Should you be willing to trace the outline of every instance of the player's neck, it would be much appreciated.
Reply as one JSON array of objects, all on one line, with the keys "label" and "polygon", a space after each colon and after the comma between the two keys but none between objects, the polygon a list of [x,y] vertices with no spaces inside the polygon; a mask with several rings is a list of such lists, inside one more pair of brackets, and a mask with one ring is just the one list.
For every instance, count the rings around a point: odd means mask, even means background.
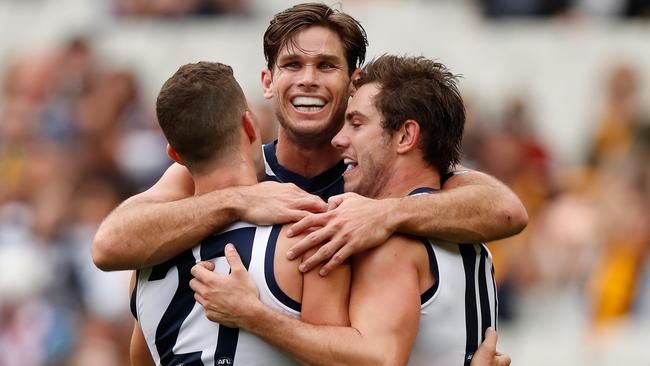
[{"label": "player's neck", "polygon": [[276,156],[279,163],[286,169],[305,177],[313,177],[322,173],[328,170],[338,163],[341,159],[340,152],[328,142],[315,146],[308,146],[310,147],[301,146],[292,141],[288,136],[281,131],[278,137],[278,142],[276,146]]},{"label": "player's neck", "polygon": [[257,179],[256,172],[252,163],[242,158],[229,160],[227,163],[222,163],[214,168],[200,174],[193,174],[193,178],[195,183],[195,194],[199,195],[216,190],[222,189],[233,186],[252,185],[258,183]]},{"label": "player's neck", "polygon": [[376,198],[404,197],[417,188],[426,187],[440,189],[440,175],[437,170],[422,161],[415,163],[412,161],[404,161],[401,163],[396,164],[389,179],[382,188]]}]

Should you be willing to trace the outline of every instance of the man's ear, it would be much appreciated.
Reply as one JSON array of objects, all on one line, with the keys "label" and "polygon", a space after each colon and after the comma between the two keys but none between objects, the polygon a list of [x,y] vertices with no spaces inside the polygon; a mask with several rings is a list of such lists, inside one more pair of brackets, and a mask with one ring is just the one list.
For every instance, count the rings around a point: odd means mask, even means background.
[{"label": "man's ear", "polygon": [[251,143],[255,142],[257,138],[257,131],[255,123],[252,113],[246,109],[242,115],[242,126],[248,138]]},{"label": "man's ear", "polygon": [[420,128],[419,123],[414,120],[407,120],[397,132],[397,137],[396,135],[398,145],[397,150],[398,153],[406,153],[414,149],[417,149],[420,139]]},{"label": "man's ear", "polygon": [[169,144],[167,144],[167,149],[166,147],[167,154],[170,158],[179,164],[184,165],[185,167],[185,163],[183,161],[183,160],[174,148]]},{"label": "man's ear", "polygon": [[357,89],[354,85],[354,82],[360,78],[362,73],[362,69],[361,68],[357,68],[352,74],[350,80],[349,89],[348,87],[348,92],[350,96],[353,96]]},{"label": "man's ear", "polygon": [[263,91],[263,95],[265,99],[270,99],[273,97],[273,93],[272,89],[273,85],[272,73],[271,72],[268,68],[264,68],[261,72],[261,79]]}]

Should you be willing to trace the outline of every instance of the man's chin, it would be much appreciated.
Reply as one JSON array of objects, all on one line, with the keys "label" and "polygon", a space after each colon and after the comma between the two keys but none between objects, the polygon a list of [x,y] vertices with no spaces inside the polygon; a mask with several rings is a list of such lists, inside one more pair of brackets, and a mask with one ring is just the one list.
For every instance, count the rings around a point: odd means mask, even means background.
[{"label": "man's chin", "polygon": [[358,193],[358,186],[356,186],[352,184],[345,181],[345,178],[344,181],[344,192],[347,193],[349,192],[354,193]]},{"label": "man's chin", "polygon": [[330,146],[332,137],[334,137],[335,133],[333,133],[327,129],[290,129],[290,137],[296,145],[302,146],[306,148],[313,148],[320,147],[324,145]]}]

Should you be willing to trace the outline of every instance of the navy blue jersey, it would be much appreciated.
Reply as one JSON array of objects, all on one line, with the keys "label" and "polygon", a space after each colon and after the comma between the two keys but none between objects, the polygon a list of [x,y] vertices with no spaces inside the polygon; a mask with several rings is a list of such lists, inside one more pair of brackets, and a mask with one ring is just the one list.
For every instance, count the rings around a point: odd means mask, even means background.
[{"label": "navy blue jersey", "polygon": [[342,174],[346,169],[346,164],[341,161],[326,171],[314,177],[310,178],[305,177],[290,171],[279,164],[276,155],[276,142],[263,145],[263,152],[265,164],[265,180],[276,181],[282,183],[293,183],[305,191],[318,196],[327,201],[329,197],[343,193],[343,187],[344,183]]}]

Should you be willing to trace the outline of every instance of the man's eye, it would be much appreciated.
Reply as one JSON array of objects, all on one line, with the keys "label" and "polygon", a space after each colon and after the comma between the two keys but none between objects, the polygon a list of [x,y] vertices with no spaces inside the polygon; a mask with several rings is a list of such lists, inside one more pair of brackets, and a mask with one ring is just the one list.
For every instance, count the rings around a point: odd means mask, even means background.
[{"label": "man's eye", "polygon": [[324,62],[319,64],[319,69],[323,70],[327,70],[336,68],[335,64]]},{"label": "man's eye", "polygon": [[300,68],[300,64],[297,62],[290,62],[283,65],[282,66],[283,68],[290,69],[298,69]]}]

